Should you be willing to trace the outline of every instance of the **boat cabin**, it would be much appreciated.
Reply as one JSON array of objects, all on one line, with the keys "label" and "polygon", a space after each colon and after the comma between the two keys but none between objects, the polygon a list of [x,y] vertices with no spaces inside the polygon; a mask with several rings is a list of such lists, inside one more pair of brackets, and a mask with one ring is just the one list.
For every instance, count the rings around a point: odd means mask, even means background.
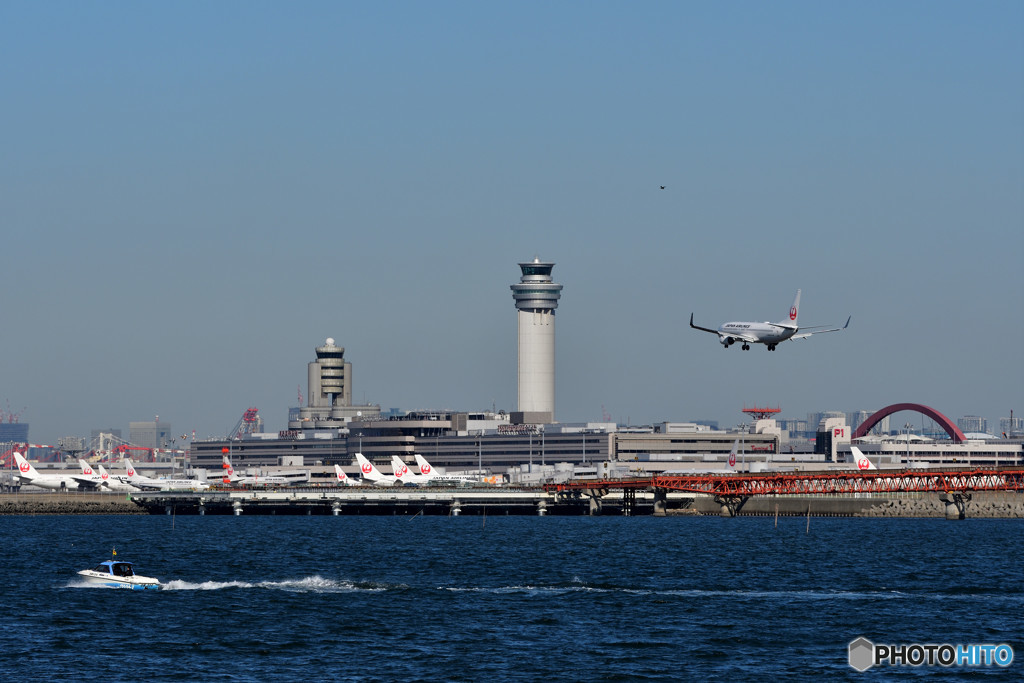
[{"label": "boat cabin", "polygon": [[109,560],[102,563],[93,569],[94,572],[116,576],[125,577],[129,577],[134,576],[133,565],[129,562],[122,562]]}]

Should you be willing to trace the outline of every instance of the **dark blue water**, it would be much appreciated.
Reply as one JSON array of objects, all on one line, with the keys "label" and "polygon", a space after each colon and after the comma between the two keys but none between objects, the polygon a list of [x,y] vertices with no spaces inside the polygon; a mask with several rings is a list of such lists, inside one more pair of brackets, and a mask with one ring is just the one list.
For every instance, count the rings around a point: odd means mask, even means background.
[{"label": "dark blue water", "polygon": [[[1008,669],[901,668],[898,674],[949,678],[973,673],[987,680],[1020,680],[1024,667],[1024,554],[1019,520],[811,519],[809,535],[803,518],[773,518],[275,517],[96,517],[6,517],[0,526],[7,575],[0,640],[0,668],[6,680],[203,681],[331,680],[600,680],[857,679],[895,673],[875,669],[860,675],[847,665],[847,643],[861,635],[877,643],[1010,643],[1016,660]],[[143,574],[161,579],[166,590],[131,591],[83,587],[74,573],[109,558],[112,545]]]}]

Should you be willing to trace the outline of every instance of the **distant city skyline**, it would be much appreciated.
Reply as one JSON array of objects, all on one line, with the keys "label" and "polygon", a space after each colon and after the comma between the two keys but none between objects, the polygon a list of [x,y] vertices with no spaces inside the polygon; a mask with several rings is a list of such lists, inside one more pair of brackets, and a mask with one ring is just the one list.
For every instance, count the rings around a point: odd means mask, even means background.
[{"label": "distant city skyline", "polygon": [[[223,436],[249,407],[258,407],[269,431],[284,429],[314,347],[333,336],[353,363],[352,402],[410,409],[517,408],[517,318],[507,289],[520,275],[517,263],[537,258],[557,263],[556,418],[563,423],[612,418],[639,424],[699,419],[738,424],[744,403],[779,405],[790,419],[818,410],[875,409],[905,401],[927,404],[951,418],[980,415],[992,426],[1024,409],[1024,39],[1022,3],[841,3],[779,2],[598,4],[556,3],[173,3],[140,5],[116,0],[104,3],[0,3],[0,53],[5,69],[4,152],[0,167],[5,285],[0,393],[41,444],[159,415],[182,433]],[[802,289],[801,325],[851,325],[843,332],[779,344],[777,351],[726,349],[687,325],[691,313],[704,324],[780,319]]]}]

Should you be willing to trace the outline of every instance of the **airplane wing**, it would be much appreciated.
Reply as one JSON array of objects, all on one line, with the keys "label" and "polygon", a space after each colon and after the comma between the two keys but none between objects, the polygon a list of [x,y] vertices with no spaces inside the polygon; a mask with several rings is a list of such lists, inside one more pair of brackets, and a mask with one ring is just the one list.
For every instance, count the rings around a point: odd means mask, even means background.
[{"label": "airplane wing", "polygon": [[[790,338],[791,340],[804,339],[816,334],[839,331],[845,330],[848,326],[852,317],[851,315],[842,327],[834,327],[826,329],[813,329],[813,331],[797,334]],[[804,328],[808,330],[812,328]]]},{"label": "airplane wing", "polygon": [[694,315],[695,314],[691,313],[690,323],[689,323],[692,328],[711,333],[718,335],[719,334],[718,330],[707,328],[702,327],[695,325],[693,321]]},{"label": "airplane wing", "polygon": [[70,478],[77,482],[79,486],[83,488],[94,489],[99,489],[102,483],[103,482],[84,476],[69,475]]}]

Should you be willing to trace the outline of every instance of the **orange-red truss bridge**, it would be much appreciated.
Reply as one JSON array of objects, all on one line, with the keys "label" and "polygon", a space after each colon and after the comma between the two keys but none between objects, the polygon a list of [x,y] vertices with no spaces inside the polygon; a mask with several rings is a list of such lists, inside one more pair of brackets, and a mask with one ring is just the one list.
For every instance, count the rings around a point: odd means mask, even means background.
[{"label": "orange-red truss bridge", "polygon": [[923,470],[852,472],[816,472],[743,474],[657,475],[650,478],[594,480],[584,480],[544,486],[546,490],[559,492],[590,491],[609,489],[661,489],[726,497],[747,497],[761,495],[812,495],[835,494],[911,492],[934,492],[941,493],[987,491],[1024,491],[1024,468],[977,468],[952,470]]}]

